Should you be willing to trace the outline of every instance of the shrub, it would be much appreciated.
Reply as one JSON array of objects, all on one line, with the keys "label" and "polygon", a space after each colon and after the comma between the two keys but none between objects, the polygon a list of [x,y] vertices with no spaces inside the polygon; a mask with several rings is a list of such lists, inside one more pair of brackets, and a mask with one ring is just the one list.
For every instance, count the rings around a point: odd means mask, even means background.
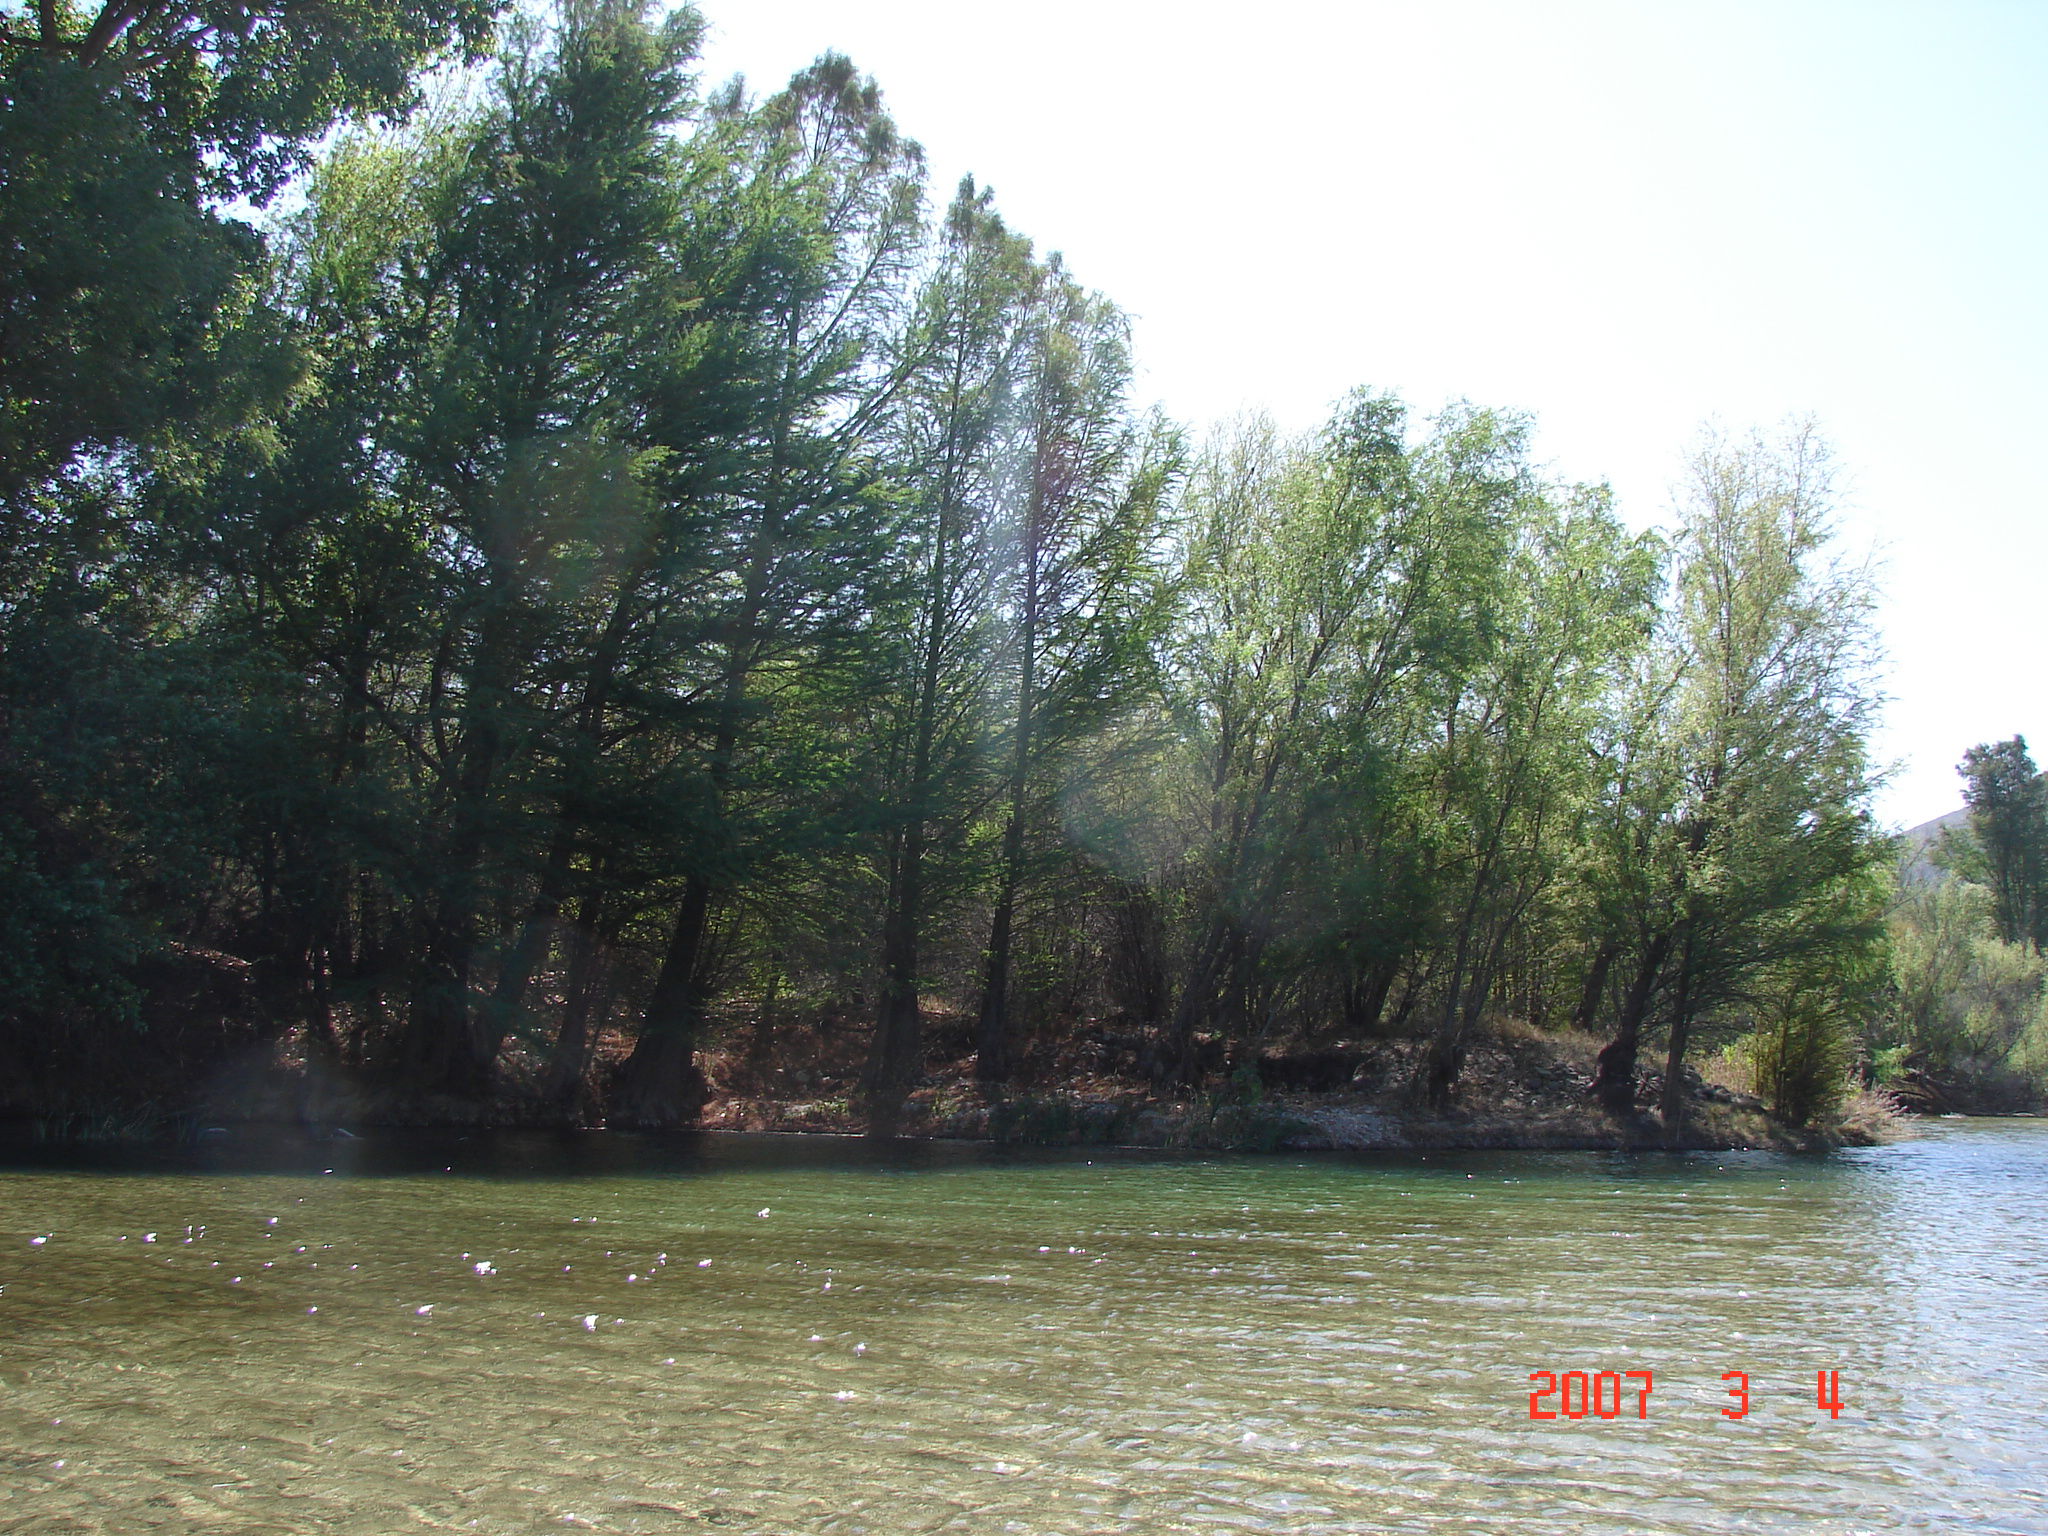
[{"label": "shrub", "polygon": [[1807,1000],[1806,1005],[1786,1007],[1740,1042],[1737,1048],[1759,1093],[1775,1117],[1792,1125],[1805,1125],[1835,1113],[1848,1095],[1855,1058],[1854,1042],[1845,1022],[1834,1009]]}]

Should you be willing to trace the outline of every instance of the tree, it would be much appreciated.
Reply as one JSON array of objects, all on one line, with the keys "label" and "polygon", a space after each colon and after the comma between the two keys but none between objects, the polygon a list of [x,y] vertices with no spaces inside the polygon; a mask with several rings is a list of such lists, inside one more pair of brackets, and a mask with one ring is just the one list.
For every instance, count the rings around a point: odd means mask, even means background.
[{"label": "tree", "polygon": [[[266,763],[286,778],[306,764],[284,724],[291,707],[261,652],[216,657],[204,642],[204,579],[184,560],[192,547],[143,508],[156,483],[256,447],[298,378],[302,363],[265,291],[266,241],[228,203],[269,198],[338,118],[404,109],[416,98],[419,68],[452,51],[474,54],[488,37],[489,0],[260,5],[111,2],[99,8],[0,0],[0,549],[0,657],[0,757],[15,765],[4,791],[11,824],[35,831],[6,850],[26,922],[3,942],[23,959],[41,951],[37,986],[9,987],[11,996],[43,1020],[70,1019],[81,1031],[74,1081],[114,1084],[136,1077],[82,1066],[130,1023],[159,1025],[146,1049],[115,1049],[108,1059],[157,1062],[181,1049],[153,999],[203,951],[232,972],[235,958],[190,941],[221,917],[162,877],[171,866],[202,886],[208,859],[248,826],[209,754],[235,767]],[[100,761],[107,780],[91,791],[65,767],[83,717],[128,720]],[[266,889],[302,886],[323,861],[303,839],[269,848],[289,872]],[[271,705],[267,730],[234,713],[244,687]],[[68,708],[45,713],[36,698],[64,678],[75,684]],[[202,1070],[206,1047],[188,1035],[189,1070]]]},{"label": "tree", "polygon": [[1407,968],[1418,993],[1429,970],[1415,943],[1433,923],[1437,889],[1424,870],[1437,856],[1443,807],[1431,805],[1415,766],[1424,741],[1455,706],[1458,683],[1484,656],[1516,499],[1528,490],[1515,424],[1462,407],[1443,414],[1426,439],[1410,445],[1400,402],[1360,392],[1314,441],[1288,446],[1255,429],[1214,453],[1193,478],[1184,555],[1182,616],[1168,658],[1169,687],[1191,798],[1183,875],[1193,926],[1165,1055],[1170,1072],[1188,1081],[1198,1075],[1197,1032],[1212,1028],[1238,1040],[1263,1037],[1305,951],[1368,958],[1369,974],[1343,977],[1345,991],[1363,987],[1375,1018],[1393,969]]},{"label": "tree", "polygon": [[232,422],[234,398],[253,384],[218,330],[259,268],[264,242],[223,207],[234,198],[266,201],[304,160],[313,141],[339,118],[404,109],[417,98],[419,67],[452,49],[474,55],[485,43],[496,0],[283,0],[250,6],[209,1],[111,0],[96,11],[47,0],[0,0],[0,332],[0,501],[66,466],[80,450],[109,450],[139,438],[174,437],[177,425]]},{"label": "tree", "polygon": [[1880,1083],[1918,1107],[1990,1112],[2037,1103],[2048,1075],[2048,961],[2039,949],[2006,943],[1998,937],[1989,890],[1975,882],[1949,874],[1936,881],[1902,882],[1896,890],[1890,915],[1890,982],[1888,1003],[1869,1032],[1873,1072]]},{"label": "tree", "polygon": [[1597,797],[1597,762],[1584,749],[1650,625],[1653,559],[1645,542],[1625,536],[1600,492],[1581,492],[1563,505],[1527,483],[1512,502],[1512,541],[1497,569],[1498,593],[1490,602],[1481,645],[1456,675],[1438,749],[1442,856],[1437,875],[1445,914],[1440,1013],[1415,1086],[1424,1103],[1446,1108],[1474,1033],[1508,963],[1513,944],[1570,868],[1570,856]]},{"label": "tree", "polygon": [[1677,539],[1675,600],[1639,687],[1603,831],[1636,964],[1616,1035],[1604,1049],[1591,1091],[1618,1114],[1631,1108],[1637,1042],[1652,998],[1661,994],[1669,1031],[1662,1109],[1666,1138],[1677,1137],[1685,1110],[1683,1071],[1693,1024],[1712,1008],[1753,1001],[1761,977],[1791,960],[1849,942],[1865,926],[1847,916],[1835,922],[1825,892],[1856,890],[1855,875],[1888,856],[1866,810],[1872,781],[1864,740],[1875,711],[1869,583],[1858,569],[1823,563],[1829,538],[1827,453],[1809,427],[1793,426],[1780,441],[1707,439],[1690,464]]},{"label": "tree", "polygon": [[1755,1025],[1731,1050],[1749,1066],[1757,1091],[1777,1118],[1790,1125],[1809,1125],[1837,1108],[1851,1085],[1859,1046],[1881,1010],[1891,974],[1883,911],[1891,888],[1891,872],[1875,862],[1834,886],[1815,893],[1808,910],[1788,914],[1790,923],[1810,922],[1829,935],[1828,943],[1804,943],[1761,969],[1747,988]]},{"label": "tree", "polygon": [[907,374],[897,341],[903,321],[903,285],[921,232],[922,154],[895,131],[876,87],[841,56],[827,54],[749,116],[747,136],[754,172],[744,197],[772,233],[779,281],[755,313],[760,411],[709,551],[704,623],[715,640],[700,814],[706,835],[684,880],[639,1039],[620,1076],[614,1109],[620,1120],[651,1124],[687,1123],[696,1117],[705,1091],[695,1056],[714,982],[707,958],[715,910],[771,852],[775,837],[749,841],[742,772],[773,711],[846,653],[865,612],[867,576],[879,567],[886,534],[869,440]]},{"label": "tree", "polygon": [[1006,456],[1004,559],[996,594],[999,670],[994,692],[1001,723],[997,749],[1007,758],[990,930],[978,1011],[977,1078],[998,1085],[1009,1077],[1017,916],[1028,879],[1032,832],[1043,820],[1062,756],[1127,704],[1134,679],[1148,663],[1160,610],[1150,556],[1163,496],[1175,473],[1173,441],[1141,433],[1124,410],[1129,374],[1128,321],[1111,303],[1074,282],[1056,257],[1038,275],[1031,295]]},{"label": "tree", "polygon": [[1965,780],[1965,800],[1983,881],[1991,891],[1995,925],[2003,942],[2048,949],[2048,784],[2033,764],[2023,737],[1971,747],[1958,769]]},{"label": "tree", "polygon": [[471,998],[482,903],[516,837],[517,802],[507,796],[533,758],[536,663],[565,616],[564,596],[582,596],[581,549],[623,532],[636,492],[628,399],[642,344],[664,316],[648,280],[671,245],[680,214],[678,148],[668,132],[690,105],[686,73],[701,25],[688,9],[653,27],[632,2],[571,6],[552,37],[519,29],[498,75],[497,95],[438,197],[445,200],[425,260],[421,339],[409,370],[407,406],[390,425],[406,488],[444,529],[451,590],[450,627],[438,643],[448,674],[437,690],[435,868],[419,902],[421,925],[404,1069],[416,1087],[474,1099],[488,1092],[502,1021]]},{"label": "tree", "polygon": [[1181,553],[1179,621],[1168,645],[1168,702],[1181,748],[1187,827],[1181,871],[1193,929],[1160,1065],[1167,1075],[1189,1082],[1198,1076],[1197,1032],[1216,1023],[1240,1032],[1258,1012],[1255,981],[1267,931],[1303,843],[1314,800],[1300,793],[1302,776],[1330,763],[1365,767],[1369,742],[1351,734],[1347,753],[1324,750],[1319,739],[1329,723],[1368,721],[1413,660],[1405,616],[1382,628],[1371,622],[1383,613],[1404,616],[1433,591],[1426,556],[1410,569],[1403,560],[1427,541],[1409,536],[1426,515],[1407,490],[1399,403],[1360,396],[1314,444],[1287,445],[1258,424],[1211,448],[1192,474]]},{"label": "tree", "polygon": [[5,0],[0,5],[0,65],[9,71],[35,60],[89,73],[106,93],[122,98],[161,148],[199,167],[200,186],[211,196],[265,199],[304,161],[310,143],[338,118],[400,110],[417,100],[420,67],[452,47],[477,58],[488,40],[498,5],[476,0],[263,0],[251,5],[213,0],[109,0],[96,11],[45,0]]},{"label": "tree", "polygon": [[880,990],[867,1089],[884,1130],[921,1060],[919,1000],[927,922],[944,895],[958,896],[965,874],[956,868],[948,881],[936,866],[947,852],[957,857],[970,817],[988,793],[981,748],[993,650],[992,587],[1000,569],[1001,435],[1017,385],[1033,271],[1028,243],[1005,228],[987,191],[966,180],[960,186],[943,225],[937,266],[921,296],[913,351],[924,360],[905,389],[895,424],[897,469],[908,495],[901,557],[907,566],[900,646],[893,676],[878,703],[888,736],[887,779],[878,789],[888,803]]},{"label": "tree", "polygon": [[[486,99],[473,111],[426,130],[345,138],[316,170],[303,211],[286,224],[278,296],[307,367],[285,410],[182,489],[164,485],[193,565],[210,586],[209,623],[223,652],[277,657],[311,764],[278,782],[327,785],[329,799],[249,832],[283,842],[284,882],[259,881],[259,913],[236,945],[310,995],[349,992],[384,1077],[412,1092],[481,1100],[570,872],[615,785],[593,751],[621,668],[643,659],[636,620],[650,562],[669,551],[650,493],[651,458],[631,441],[644,377],[672,361],[689,262],[675,261],[688,151],[668,133],[687,106],[693,14],[650,27],[630,4],[573,7],[553,33],[522,24]],[[381,1014],[395,995],[408,1020],[387,1031]],[[511,908],[533,889],[523,924]]]}]

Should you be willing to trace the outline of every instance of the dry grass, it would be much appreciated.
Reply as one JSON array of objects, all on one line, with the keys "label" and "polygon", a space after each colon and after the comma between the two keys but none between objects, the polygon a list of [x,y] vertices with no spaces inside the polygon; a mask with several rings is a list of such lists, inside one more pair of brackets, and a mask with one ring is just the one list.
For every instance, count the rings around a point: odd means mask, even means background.
[{"label": "dry grass", "polygon": [[1842,1106],[1833,1130],[1843,1144],[1861,1146],[1881,1145],[1902,1139],[1912,1134],[1910,1117],[1895,1096],[1880,1088],[1865,1086],[1852,1091]]},{"label": "dry grass", "polygon": [[1757,1095],[1754,1072],[1747,1060],[1723,1050],[1699,1063],[1699,1071],[1705,1081],[1735,1094],[1753,1097]]}]

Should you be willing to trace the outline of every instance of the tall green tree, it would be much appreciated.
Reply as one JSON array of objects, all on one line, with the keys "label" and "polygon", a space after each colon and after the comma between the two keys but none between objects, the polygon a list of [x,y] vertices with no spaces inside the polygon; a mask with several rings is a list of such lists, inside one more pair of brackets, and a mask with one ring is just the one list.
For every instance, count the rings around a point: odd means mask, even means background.
[{"label": "tall green tree", "polygon": [[988,191],[967,180],[958,190],[941,229],[937,265],[921,296],[912,346],[924,360],[905,389],[896,422],[896,466],[908,496],[901,556],[908,569],[901,617],[904,641],[881,705],[889,736],[887,778],[880,791],[891,807],[884,843],[885,902],[881,927],[881,980],[867,1090],[885,1123],[922,1062],[920,1004],[929,920],[940,905],[963,894],[965,830],[989,791],[981,748],[995,636],[993,594],[1001,569],[1002,433],[1019,380],[1034,273],[1028,243],[1003,225]]},{"label": "tall green tree", "polygon": [[1631,1104],[1637,1045],[1652,997],[1661,997],[1668,1030],[1662,1113],[1666,1136],[1678,1136],[1685,1112],[1683,1070],[1694,1023],[1712,1009],[1751,1001],[1760,976],[1798,956],[1847,942],[1866,926],[1856,912],[1825,922],[1823,892],[1855,890],[1854,875],[1888,856],[1867,812],[1872,779],[1864,747],[1875,710],[1870,585],[1859,570],[1829,562],[1829,458],[1810,428],[1794,427],[1781,441],[1709,439],[1692,460],[1678,533],[1674,601],[1633,715],[1639,736],[1627,748],[1627,791],[1614,799],[1605,829],[1627,900],[1636,968],[1617,1033],[1604,1050],[1591,1091],[1617,1113]]},{"label": "tall green tree", "polygon": [[1006,761],[1000,806],[1001,830],[977,1033],[977,1078],[1000,1084],[1010,1075],[1014,967],[1019,906],[1028,880],[1032,829],[1055,801],[1063,757],[1128,702],[1134,681],[1149,663],[1160,589],[1150,557],[1164,494],[1175,472],[1175,443],[1143,432],[1128,416],[1129,321],[1105,299],[1080,287],[1055,257],[1039,274],[1024,323],[1026,333],[1006,450],[1005,560],[994,599],[1000,632],[994,702],[1001,722],[996,748]]},{"label": "tall green tree", "polygon": [[[1409,444],[1406,409],[1395,399],[1359,393],[1314,442],[1288,446],[1257,430],[1214,454],[1196,475],[1190,499],[1181,620],[1167,665],[1193,800],[1184,878],[1191,928],[1163,1064],[1185,1080],[1198,1075],[1197,1035],[1206,1030],[1241,1040],[1266,1034],[1280,983],[1308,929],[1286,917],[1324,905],[1324,893],[1300,885],[1318,867],[1338,874],[1347,907],[1383,932],[1421,933],[1433,893],[1412,877],[1433,857],[1405,829],[1436,814],[1397,806],[1421,792],[1411,758],[1456,694],[1448,682],[1479,659],[1523,474],[1496,418],[1468,411],[1450,411],[1424,442]],[[1371,970],[1345,984],[1384,994],[1389,959],[1399,968],[1415,957],[1378,954],[1370,933],[1326,933],[1316,946],[1369,959]],[[1328,860],[1332,828],[1354,844],[1340,873]]]},{"label": "tall green tree", "polygon": [[1515,500],[1513,541],[1496,573],[1501,588],[1489,608],[1483,646],[1454,682],[1440,743],[1444,929],[1440,1008],[1416,1086],[1425,1103],[1447,1106],[1467,1049],[1503,976],[1513,945],[1570,869],[1569,848],[1576,844],[1598,792],[1595,762],[1584,748],[1649,625],[1654,559],[1643,543],[1626,536],[1599,493],[1581,493],[1560,507],[1547,492],[1528,485]]},{"label": "tall green tree", "polygon": [[879,569],[888,532],[869,443],[909,371],[898,342],[906,320],[904,287],[921,239],[922,153],[896,132],[875,86],[842,57],[828,54],[750,114],[746,143],[755,168],[744,195],[783,243],[782,281],[756,312],[761,396],[745,469],[725,505],[706,586],[707,626],[715,640],[700,816],[707,835],[683,884],[639,1038],[620,1078],[613,1112],[637,1124],[693,1121],[703,1100],[704,1080],[695,1058],[715,980],[708,962],[714,917],[778,839],[748,835],[758,801],[742,793],[763,725],[857,637],[866,612],[866,575]]},{"label": "tall green tree", "polygon": [[1980,873],[1991,893],[1995,925],[2003,942],[2048,949],[2048,785],[2033,763],[2023,736],[1969,748],[1960,766],[1975,847],[1969,873]]},{"label": "tall green tree", "polygon": [[671,132],[691,107],[688,73],[701,25],[686,8],[653,26],[631,2],[570,6],[551,36],[515,29],[496,92],[452,183],[425,274],[433,288],[421,319],[431,330],[411,379],[415,409],[394,423],[408,485],[445,531],[456,580],[435,694],[446,714],[436,724],[437,870],[422,898],[418,962],[404,1061],[413,1082],[473,1099],[489,1091],[502,1023],[473,996],[486,890],[526,819],[508,791],[522,790],[537,727],[535,667],[582,592],[583,550],[631,530],[635,471],[629,402],[641,346],[666,319],[651,273],[668,257],[680,215],[678,145]]}]

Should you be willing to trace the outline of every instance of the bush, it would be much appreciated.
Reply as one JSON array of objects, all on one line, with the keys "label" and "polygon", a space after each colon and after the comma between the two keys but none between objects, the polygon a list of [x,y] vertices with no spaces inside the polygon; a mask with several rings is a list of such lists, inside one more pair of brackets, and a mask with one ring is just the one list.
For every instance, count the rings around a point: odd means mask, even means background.
[{"label": "bush", "polygon": [[1930,1107],[1995,1109],[2037,1102],[2048,1089],[2048,957],[2026,946],[2003,943],[1993,930],[1990,895],[1981,887],[1952,877],[1903,888],[1891,917],[1892,973],[1889,1005],[1874,1032],[1871,1073],[1878,1082]]},{"label": "bush", "polygon": [[1856,1053],[1849,1029],[1834,1009],[1809,1005],[1787,1007],[1737,1044],[1736,1050],[1773,1116],[1790,1125],[1806,1125],[1833,1115],[1848,1097]]},{"label": "bush", "polygon": [[1860,1042],[1871,1020],[1881,1011],[1889,985],[1892,958],[1882,930],[1873,924],[1858,942],[1826,946],[1786,958],[1766,973],[1753,995],[1755,1027],[1733,1048],[1771,1114],[1782,1123],[1800,1127],[1836,1117],[1855,1084]]}]

